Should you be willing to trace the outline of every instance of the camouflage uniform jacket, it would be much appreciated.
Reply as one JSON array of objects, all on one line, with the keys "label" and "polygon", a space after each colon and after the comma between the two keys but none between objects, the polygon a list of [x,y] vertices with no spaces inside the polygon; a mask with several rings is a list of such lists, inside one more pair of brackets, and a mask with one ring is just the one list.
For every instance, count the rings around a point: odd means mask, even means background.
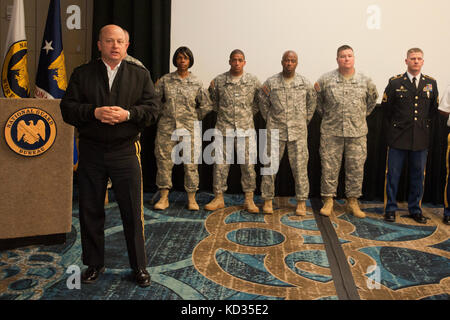
[{"label": "camouflage uniform jacket", "polygon": [[155,92],[158,98],[163,101],[163,105],[157,129],[170,133],[176,129],[187,129],[191,134],[194,130],[194,121],[200,120],[212,109],[211,102],[206,92],[203,88],[202,82],[192,73],[187,77],[183,79],[179,77],[176,71],[165,75],[155,84]]},{"label": "camouflage uniform jacket", "polygon": [[226,130],[230,129],[234,130],[239,129],[245,130],[254,129],[254,121],[253,117],[258,111],[258,93],[261,87],[259,80],[254,76],[248,73],[244,73],[238,83],[233,82],[230,72],[225,72],[214,79],[211,83],[209,89],[210,96],[213,104],[213,110],[217,112],[217,117],[216,128],[221,131],[222,135],[226,137]]},{"label": "camouflage uniform jacket", "polygon": [[315,88],[318,94],[318,100],[317,111],[322,117],[321,130],[321,134],[323,134],[340,137],[360,137],[366,135],[368,131],[366,118],[373,110],[376,105],[378,95],[376,87],[372,80],[364,75],[356,72],[350,79],[344,79],[337,69],[321,76],[315,85]]},{"label": "camouflage uniform jacket", "polygon": [[139,60],[127,54],[124,59],[125,60],[129,62],[133,63],[144,68],[146,68],[144,64]]},{"label": "camouflage uniform jacket", "polygon": [[266,121],[266,129],[279,129],[279,139],[283,141],[294,141],[302,138],[306,140],[307,136],[307,125],[312,118],[316,108],[317,100],[316,92],[310,82],[304,77],[296,73],[294,78],[291,82],[286,83],[283,78],[283,74],[279,73],[266,80],[260,92],[260,101],[259,106],[263,117]]}]

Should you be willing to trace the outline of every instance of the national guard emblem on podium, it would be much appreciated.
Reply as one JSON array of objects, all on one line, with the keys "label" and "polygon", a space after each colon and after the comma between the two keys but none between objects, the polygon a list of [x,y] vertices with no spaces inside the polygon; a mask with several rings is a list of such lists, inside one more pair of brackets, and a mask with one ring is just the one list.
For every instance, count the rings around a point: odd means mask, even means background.
[{"label": "national guard emblem on podium", "polygon": [[22,156],[29,157],[39,156],[52,147],[56,137],[56,125],[54,119],[48,113],[41,109],[32,107],[19,110],[12,114],[6,122],[4,133],[6,142],[13,151]]}]

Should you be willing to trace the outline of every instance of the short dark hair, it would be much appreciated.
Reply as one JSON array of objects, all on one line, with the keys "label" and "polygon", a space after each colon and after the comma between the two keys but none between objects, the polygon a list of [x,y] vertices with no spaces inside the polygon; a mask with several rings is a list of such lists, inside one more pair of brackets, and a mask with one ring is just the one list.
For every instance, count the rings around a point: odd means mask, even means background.
[{"label": "short dark hair", "polygon": [[176,60],[178,55],[181,54],[188,57],[189,59],[189,68],[191,68],[193,66],[194,62],[194,57],[192,52],[188,47],[182,46],[177,49],[174,54],[173,57],[172,61],[174,66],[177,67]]},{"label": "short dark hair", "polygon": [[237,54],[241,54],[244,58],[245,60],[245,55],[243,51],[239,49],[237,49],[233,50],[230,54],[230,60],[231,60],[233,55]]},{"label": "short dark hair", "polygon": [[350,49],[350,50],[354,51],[352,47],[348,45],[344,45],[340,46],[337,50],[337,56],[339,56],[339,53],[342,51]]},{"label": "short dark hair", "polygon": [[407,59],[411,53],[416,53],[418,52],[422,54],[422,56],[424,55],[423,51],[421,51],[423,50],[417,47],[413,48],[412,48],[407,51]]}]

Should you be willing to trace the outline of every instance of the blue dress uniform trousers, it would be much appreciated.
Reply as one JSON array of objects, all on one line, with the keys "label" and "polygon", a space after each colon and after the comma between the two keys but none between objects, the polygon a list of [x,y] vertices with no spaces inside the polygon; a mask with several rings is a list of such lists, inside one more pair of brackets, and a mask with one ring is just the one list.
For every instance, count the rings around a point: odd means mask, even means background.
[{"label": "blue dress uniform trousers", "polygon": [[427,149],[419,151],[404,150],[393,148],[389,148],[388,152],[387,167],[385,193],[385,212],[394,212],[398,210],[396,197],[400,178],[405,160],[408,159],[410,184],[409,185],[408,208],[410,214],[413,215],[422,213],[421,202],[423,195],[423,190],[428,150]]},{"label": "blue dress uniform trousers", "polygon": [[108,148],[80,140],[79,152],[80,156],[78,172],[80,222],[83,258],[83,264],[91,266],[104,266],[104,229],[105,217],[104,204],[108,178],[110,176],[115,196],[118,203],[123,224],[130,266],[134,269],[146,266],[145,242],[143,224],[143,209],[142,178],[140,158],[140,142],[127,142],[123,145]]}]

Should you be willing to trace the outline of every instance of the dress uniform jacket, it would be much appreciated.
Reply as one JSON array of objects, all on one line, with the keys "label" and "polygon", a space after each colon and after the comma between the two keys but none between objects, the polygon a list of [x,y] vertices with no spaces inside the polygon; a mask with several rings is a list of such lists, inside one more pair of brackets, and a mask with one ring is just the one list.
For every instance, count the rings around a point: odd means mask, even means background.
[{"label": "dress uniform jacket", "polygon": [[426,75],[421,75],[416,89],[408,77],[407,73],[391,78],[385,90],[382,103],[384,109],[387,128],[387,142],[390,147],[403,150],[419,151],[427,149],[429,145],[431,122],[437,111],[439,95],[436,80]]}]

